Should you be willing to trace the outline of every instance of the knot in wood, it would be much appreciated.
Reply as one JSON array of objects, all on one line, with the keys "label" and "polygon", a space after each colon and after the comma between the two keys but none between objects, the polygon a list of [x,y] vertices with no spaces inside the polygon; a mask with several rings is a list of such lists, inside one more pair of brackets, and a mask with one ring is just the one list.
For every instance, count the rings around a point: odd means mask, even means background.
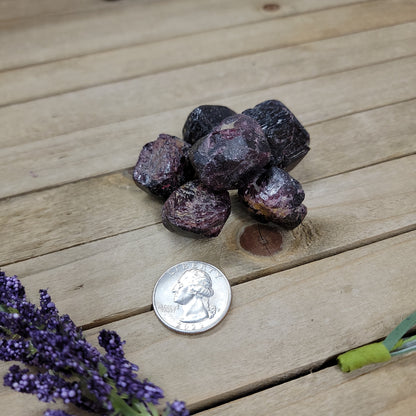
[{"label": "knot in wood", "polygon": [[246,227],[240,237],[240,246],[245,250],[257,256],[270,256],[280,251],[283,239],[279,230],[275,227],[259,224],[253,224]]}]

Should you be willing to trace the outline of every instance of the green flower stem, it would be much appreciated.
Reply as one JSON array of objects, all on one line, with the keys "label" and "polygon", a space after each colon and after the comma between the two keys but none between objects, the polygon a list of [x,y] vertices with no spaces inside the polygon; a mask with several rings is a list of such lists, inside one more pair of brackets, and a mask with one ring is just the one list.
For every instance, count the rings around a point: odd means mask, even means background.
[{"label": "green flower stem", "polygon": [[363,346],[342,354],[337,357],[338,364],[343,372],[347,372],[355,370],[369,364],[385,362],[390,360],[392,356],[407,353],[416,350],[416,336],[406,338],[402,338],[412,327],[416,325],[416,310],[406,318],[388,335],[384,341]]}]

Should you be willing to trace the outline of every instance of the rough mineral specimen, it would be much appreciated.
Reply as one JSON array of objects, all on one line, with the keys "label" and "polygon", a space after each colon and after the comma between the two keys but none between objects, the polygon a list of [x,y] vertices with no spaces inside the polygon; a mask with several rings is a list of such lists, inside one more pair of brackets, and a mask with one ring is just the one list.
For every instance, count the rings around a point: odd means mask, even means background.
[{"label": "rough mineral specimen", "polygon": [[199,180],[193,180],[183,185],[171,194],[170,197],[166,200],[162,209],[162,220],[165,227],[171,231],[176,231],[188,236],[197,237],[214,237],[218,235],[223,227],[231,211],[231,204],[230,197],[227,191],[222,191],[216,192],[207,188]]},{"label": "rough mineral specimen", "polygon": [[272,164],[289,171],[298,164],[301,159],[307,154],[309,150],[310,137],[308,133],[294,115],[282,102],[275,100],[269,100],[256,105],[254,108],[245,110],[243,113],[255,119],[261,126],[270,144],[272,155]]},{"label": "rough mineral specimen", "polygon": [[192,146],[189,157],[200,180],[207,186],[215,190],[236,189],[249,182],[252,177],[264,166],[270,162],[270,147],[259,124],[253,118],[243,115],[235,115],[225,119],[206,136]]},{"label": "rough mineral specimen", "polygon": [[306,206],[302,204],[305,196],[304,192],[300,183],[283,170],[272,165],[268,170],[266,170],[255,180],[243,188],[239,189],[239,195],[244,203],[248,206],[250,212],[259,220],[265,222],[269,221],[290,229],[297,227],[303,220],[307,212]]},{"label": "rough mineral specimen", "polygon": [[209,133],[216,126],[223,120],[228,117],[237,114],[228,107],[216,105],[203,105],[196,108],[190,113],[185,122],[183,129],[183,137],[186,142],[193,144],[198,140]]},{"label": "rough mineral specimen", "polygon": [[137,186],[146,191],[165,199],[176,189],[184,183],[193,178],[194,172],[188,158],[190,145],[177,137],[164,134],[160,134],[157,140],[146,144],[142,149],[133,173],[133,178]]}]

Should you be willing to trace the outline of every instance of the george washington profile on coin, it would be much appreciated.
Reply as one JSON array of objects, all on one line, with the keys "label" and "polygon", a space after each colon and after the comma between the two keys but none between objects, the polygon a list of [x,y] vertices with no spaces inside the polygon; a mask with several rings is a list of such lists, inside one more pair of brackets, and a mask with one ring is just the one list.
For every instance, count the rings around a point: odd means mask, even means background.
[{"label": "george washington profile on coin", "polygon": [[172,290],[174,302],[182,306],[182,316],[178,319],[182,322],[187,323],[194,323],[203,321],[214,316],[216,312],[216,308],[211,306],[209,300],[214,294],[211,278],[205,271],[197,269],[191,269],[184,272],[177,281]]}]

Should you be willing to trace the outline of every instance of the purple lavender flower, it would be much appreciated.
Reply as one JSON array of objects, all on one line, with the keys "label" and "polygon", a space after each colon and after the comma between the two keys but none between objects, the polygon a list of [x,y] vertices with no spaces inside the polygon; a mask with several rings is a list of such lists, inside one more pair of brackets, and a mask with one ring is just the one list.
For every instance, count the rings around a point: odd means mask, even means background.
[{"label": "purple lavender flower", "polygon": [[[0,359],[4,361],[19,361],[38,369],[33,372],[15,365],[11,366],[8,373],[4,377],[4,384],[19,392],[34,394],[43,402],[54,402],[59,399],[66,403],[71,403],[83,409],[100,414],[121,416],[132,415],[156,414],[155,406],[163,396],[163,392],[160,388],[147,380],[140,380],[137,375],[138,367],[125,358],[123,347],[124,343],[116,332],[103,330],[99,336],[99,345],[105,349],[106,353],[102,354],[88,342],[67,314],[61,317],[47,290],[40,290],[40,308],[27,301],[24,288],[16,276],[9,277],[0,271]],[[168,416],[189,416],[184,403],[175,401],[167,406]],[[58,410],[48,410],[43,416],[70,416],[66,413]]]},{"label": "purple lavender flower", "polygon": [[164,415],[167,416],[189,416],[189,412],[186,408],[186,406],[184,402],[175,400],[175,401],[171,403],[167,403],[167,407],[166,407]]},{"label": "purple lavender flower", "polygon": [[30,346],[29,342],[23,339],[8,339],[0,338],[0,360],[5,361],[25,361],[26,357],[27,357]]},{"label": "purple lavender flower", "polygon": [[101,330],[98,338],[100,346],[104,348],[108,355],[120,358],[124,358],[124,353],[123,346],[126,342],[122,342],[119,336],[115,331]]},{"label": "purple lavender flower", "polygon": [[64,411],[60,410],[47,410],[44,414],[43,416],[72,416],[70,415]]}]

